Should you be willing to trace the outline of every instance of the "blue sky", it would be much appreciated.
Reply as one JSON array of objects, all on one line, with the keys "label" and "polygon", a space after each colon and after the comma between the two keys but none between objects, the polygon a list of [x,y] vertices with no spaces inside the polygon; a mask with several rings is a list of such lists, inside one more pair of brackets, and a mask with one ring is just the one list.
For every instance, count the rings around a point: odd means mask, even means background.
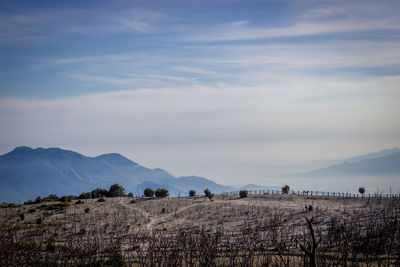
[{"label": "blue sky", "polygon": [[0,151],[4,153],[19,145],[68,148],[90,155],[111,152],[119,152],[142,164],[152,167],[162,167],[177,175],[204,175],[222,183],[240,183],[243,176],[250,177],[249,182],[268,184],[268,177],[287,169],[287,164],[298,164],[311,161],[334,159],[399,146],[400,136],[400,26],[400,1],[221,1],[0,1]]}]

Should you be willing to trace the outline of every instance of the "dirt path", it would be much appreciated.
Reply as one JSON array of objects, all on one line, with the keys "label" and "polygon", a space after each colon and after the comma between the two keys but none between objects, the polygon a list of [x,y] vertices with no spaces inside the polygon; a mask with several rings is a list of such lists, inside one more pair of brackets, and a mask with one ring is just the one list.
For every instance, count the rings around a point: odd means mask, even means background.
[{"label": "dirt path", "polygon": [[[149,213],[140,207],[139,206],[130,204],[124,203],[124,199],[120,199],[122,200],[119,200],[118,204],[130,210],[140,213],[150,221],[146,224],[145,228],[150,231],[154,229],[156,225],[158,225],[172,221],[178,222],[177,221],[179,220],[176,220],[175,215],[197,206],[206,204],[203,201],[194,203],[191,204],[180,208],[170,213],[164,214],[157,214],[157,215]],[[219,202],[221,201],[217,201],[215,202]]]},{"label": "dirt path", "polygon": [[150,226],[156,223],[157,219],[154,218],[154,215],[137,206],[132,205],[129,205],[123,202],[123,199],[122,199],[117,203],[120,204],[122,206],[127,208],[128,209],[133,210],[140,213],[149,220],[149,223],[146,224],[146,228],[147,230],[151,230]]},{"label": "dirt path", "polygon": [[[127,208],[128,209],[133,210],[140,213],[150,221],[146,224],[146,228],[147,230],[151,230],[155,227],[153,226],[160,224],[165,223],[174,219],[175,214],[177,214],[193,207],[200,205],[201,205],[205,202],[199,202],[191,204],[187,206],[182,207],[171,213],[169,213],[162,215],[154,215],[135,205],[130,205],[126,203],[123,202],[124,199],[120,199],[118,203],[120,205]],[[157,218],[153,217],[157,216]]]},{"label": "dirt path", "polygon": [[165,223],[172,220],[175,220],[174,217],[177,214],[193,207],[200,205],[201,205],[205,202],[197,202],[199,203],[194,203],[187,206],[182,207],[171,213],[166,214],[157,219],[152,220],[148,225],[147,223],[147,227],[149,230],[154,228],[155,225]]},{"label": "dirt path", "polygon": [[[156,214],[147,212],[144,208],[141,207],[136,204],[128,204],[125,199],[120,199],[118,204],[128,209],[139,213],[149,221],[143,226],[146,230],[151,231],[164,224],[168,223],[172,223],[173,225],[185,223],[186,219],[184,218],[176,218],[176,215],[180,214],[192,208],[209,204],[209,202],[201,201],[197,201],[186,206],[181,207],[168,213],[156,213]],[[252,202],[247,199],[237,199],[232,202],[232,200],[217,200],[217,199],[212,202],[215,204],[227,202],[231,204],[247,206],[257,204],[255,205],[263,206],[267,205],[271,207],[282,208],[291,208],[295,210],[302,209],[303,205],[303,202],[284,201],[274,200],[270,200],[266,203],[265,201],[257,201]]]}]

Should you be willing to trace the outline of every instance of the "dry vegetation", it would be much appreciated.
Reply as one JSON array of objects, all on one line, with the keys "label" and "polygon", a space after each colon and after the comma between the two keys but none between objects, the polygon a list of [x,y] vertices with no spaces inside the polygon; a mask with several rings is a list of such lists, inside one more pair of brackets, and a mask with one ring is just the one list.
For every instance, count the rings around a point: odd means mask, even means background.
[{"label": "dry vegetation", "polygon": [[[56,265],[95,266],[300,266],[400,266],[400,202],[398,198],[362,198],[354,199],[289,195],[253,195],[246,198],[216,195],[212,200],[201,196],[180,198],[148,199],[135,199],[127,197],[108,198],[103,202],[93,199],[85,199],[78,205],[76,199],[69,205],[61,205],[57,202],[0,208],[0,266],[33,266]],[[305,210],[309,204],[313,207],[312,211]]]}]

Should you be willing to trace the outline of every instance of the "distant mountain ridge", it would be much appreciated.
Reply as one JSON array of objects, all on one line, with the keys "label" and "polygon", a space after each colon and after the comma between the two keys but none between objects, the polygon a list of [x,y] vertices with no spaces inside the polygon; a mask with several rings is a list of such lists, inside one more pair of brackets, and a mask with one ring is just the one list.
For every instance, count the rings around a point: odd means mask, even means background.
[{"label": "distant mountain ridge", "polygon": [[265,186],[253,184],[249,184],[244,186],[239,186],[235,188],[237,190],[235,191],[244,190],[252,191],[257,190],[266,190],[264,191],[271,190],[280,190],[281,188],[282,187],[274,186]]},{"label": "distant mountain ridge", "polygon": [[229,191],[230,187],[220,185],[206,178],[193,176],[177,178],[162,169],[152,169],[144,167],[129,159],[117,153],[104,154],[96,157],[88,157],[73,151],[65,150],[58,148],[39,148],[33,149],[29,147],[21,146],[6,154],[0,156],[0,201],[23,201],[40,196],[46,196],[52,193],[60,195],[71,194],[78,194],[98,188],[108,188],[111,184],[118,183],[125,187],[126,191],[136,193],[146,184],[154,189],[158,187],[164,187],[168,189],[171,195],[186,195],[191,188],[201,193],[207,187],[213,192]]},{"label": "distant mountain ridge", "polygon": [[302,175],[313,176],[334,176],[369,175],[399,175],[400,178],[400,149],[396,148],[394,149],[386,150],[379,152],[360,156],[351,158],[339,164],[336,164],[328,167],[315,170],[308,172]]},{"label": "distant mountain ridge", "polygon": [[378,152],[370,153],[353,157],[348,158],[344,160],[344,162],[353,163],[368,159],[374,159],[391,155],[393,154],[400,153],[400,148],[392,148],[390,149],[386,149]]}]

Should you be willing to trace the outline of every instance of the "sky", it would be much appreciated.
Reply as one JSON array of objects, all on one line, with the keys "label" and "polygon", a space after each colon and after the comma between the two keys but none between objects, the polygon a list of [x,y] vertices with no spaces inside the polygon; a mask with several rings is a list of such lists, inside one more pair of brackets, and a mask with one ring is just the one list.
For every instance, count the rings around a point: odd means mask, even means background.
[{"label": "sky", "polygon": [[112,152],[119,153],[147,167],[164,169],[177,176],[190,175],[204,176],[223,184],[272,184],[270,177],[320,163],[400,146],[400,1],[343,0],[339,1],[290,0],[262,1],[197,0],[175,1],[8,1],[0,0],[0,154],[7,153],[16,146],[45,147],[60,147],[92,156]]}]

